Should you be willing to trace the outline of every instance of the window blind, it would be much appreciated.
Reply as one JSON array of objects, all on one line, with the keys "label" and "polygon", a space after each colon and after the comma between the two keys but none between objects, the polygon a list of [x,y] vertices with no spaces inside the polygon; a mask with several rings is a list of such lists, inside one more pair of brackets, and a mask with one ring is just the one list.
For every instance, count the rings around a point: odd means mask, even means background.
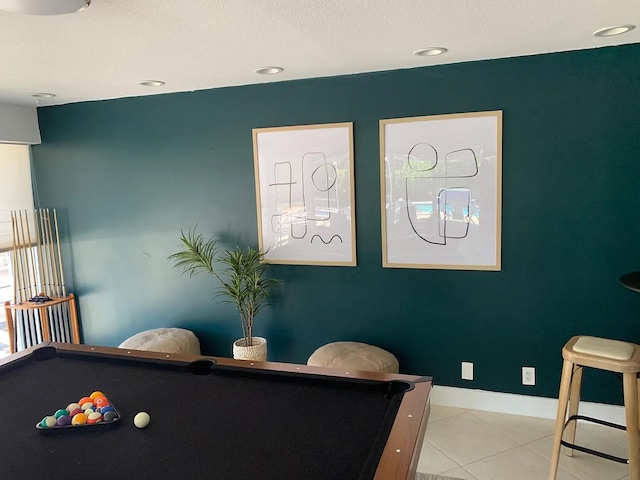
[{"label": "window blind", "polygon": [[0,103],[0,142],[12,144],[25,144],[32,145],[41,143],[41,138],[38,123],[37,111],[36,107],[12,105],[4,103]]},{"label": "window blind", "polygon": [[10,250],[13,242],[11,210],[22,210],[22,214],[25,215],[24,210],[27,210],[31,232],[31,237],[35,241],[35,231],[33,227],[33,216],[34,206],[30,156],[30,145],[0,144],[0,252]]}]

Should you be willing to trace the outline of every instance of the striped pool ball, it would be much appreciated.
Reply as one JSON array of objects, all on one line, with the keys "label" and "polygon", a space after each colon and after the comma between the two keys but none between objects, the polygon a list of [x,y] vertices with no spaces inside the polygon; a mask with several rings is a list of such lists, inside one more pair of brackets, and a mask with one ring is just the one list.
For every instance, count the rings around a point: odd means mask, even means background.
[{"label": "striped pool ball", "polygon": [[53,416],[57,419],[63,416],[67,415],[67,416],[69,415],[69,411],[65,409],[58,409],[54,414]]},{"label": "striped pool ball", "polygon": [[87,424],[94,424],[98,423],[103,420],[102,419],[102,415],[98,412],[94,412],[90,414],[89,414],[87,418]]},{"label": "striped pool ball", "polygon": [[44,417],[40,424],[41,427],[46,428],[50,428],[55,426],[57,421],[57,419],[53,416],[48,416]]},{"label": "striped pool ball", "polygon": [[101,391],[93,391],[89,396],[90,399],[93,400],[97,397],[101,396],[105,396],[104,395]]}]

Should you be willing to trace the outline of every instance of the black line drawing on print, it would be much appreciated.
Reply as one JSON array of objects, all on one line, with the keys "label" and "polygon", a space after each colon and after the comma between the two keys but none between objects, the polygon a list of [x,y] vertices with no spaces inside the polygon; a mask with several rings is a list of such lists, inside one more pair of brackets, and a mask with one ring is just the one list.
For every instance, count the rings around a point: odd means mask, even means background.
[{"label": "black line drawing on print", "polygon": [[404,184],[404,207],[411,229],[418,238],[432,245],[447,245],[448,240],[460,240],[468,237],[472,207],[472,189],[466,185],[453,185],[456,181],[477,176],[479,171],[478,160],[474,149],[466,148],[450,151],[445,155],[444,162],[440,162],[439,153],[433,145],[422,141],[412,147],[406,157],[407,169]]},{"label": "black line drawing on print", "polygon": [[[321,152],[307,152],[300,158],[300,180],[296,181],[293,177],[294,165],[290,162],[275,162],[273,171],[274,181],[267,185],[275,189],[276,207],[276,214],[271,215],[271,230],[277,235],[284,237],[289,234],[291,238],[298,240],[304,239],[309,232],[309,221],[316,222],[329,222],[332,218],[332,202],[337,203],[336,185],[338,180],[338,173],[335,165],[327,161],[325,154]],[[325,241],[321,235],[316,234],[309,239],[311,244],[316,236],[326,245],[330,244],[336,236],[343,244],[342,238],[338,235],[333,235],[329,241]],[[296,193],[300,195],[301,203],[294,206],[293,198],[297,196],[293,190],[296,186],[298,189]]]},{"label": "black line drawing on print", "polygon": [[339,234],[335,234],[327,241],[326,241],[318,234],[314,234],[311,238],[311,244],[315,238],[319,238],[321,242],[322,242],[326,245],[327,245],[333,242],[333,240],[337,238],[340,242],[340,243],[344,243],[342,238]]},{"label": "black line drawing on print", "polygon": [[441,190],[438,196],[438,212],[444,212],[445,222],[438,222],[440,238],[446,243],[446,239],[462,239],[467,237],[469,232],[469,227],[468,214],[470,206],[470,196],[471,190],[468,188],[456,187]]},{"label": "black line drawing on print", "polygon": [[305,237],[307,233],[307,226],[306,221],[303,216],[296,214],[292,202],[292,189],[298,182],[293,181],[292,166],[291,162],[276,162],[274,165],[274,182],[268,185],[275,188],[276,206],[276,210],[278,213],[271,216],[271,227],[274,234],[281,235],[284,229],[290,233],[291,237],[295,239],[301,239]]},{"label": "black line drawing on print", "polygon": [[[335,166],[327,163],[325,154],[321,152],[309,152],[302,156],[302,196],[303,204],[307,213],[307,220],[316,221],[325,221],[331,219],[331,202],[330,191],[336,183],[337,179],[337,172]],[[325,198],[318,198],[317,194],[313,191],[313,216],[308,215],[309,210],[308,206],[310,202],[307,202],[305,186],[307,183],[311,183],[312,187],[321,192],[326,192],[326,208],[324,205]],[[305,176],[305,168],[309,163],[314,170],[309,176]],[[322,208],[318,208],[315,202],[323,202]]]}]

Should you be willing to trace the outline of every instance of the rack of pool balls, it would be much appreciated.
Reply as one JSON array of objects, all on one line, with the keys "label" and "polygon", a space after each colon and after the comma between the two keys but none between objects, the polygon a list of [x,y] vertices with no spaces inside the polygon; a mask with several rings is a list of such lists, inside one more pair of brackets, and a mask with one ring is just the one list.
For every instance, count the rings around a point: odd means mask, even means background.
[{"label": "rack of pool balls", "polygon": [[117,421],[120,417],[119,413],[103,393],[99,391],[95,391],[86,397],[82,397],[78,402],[71,403],[65,408],[57,410],[53,415],[45,416],[35,427],[44,430],[80,426],[90,426],[100,424],[108,424]]}]

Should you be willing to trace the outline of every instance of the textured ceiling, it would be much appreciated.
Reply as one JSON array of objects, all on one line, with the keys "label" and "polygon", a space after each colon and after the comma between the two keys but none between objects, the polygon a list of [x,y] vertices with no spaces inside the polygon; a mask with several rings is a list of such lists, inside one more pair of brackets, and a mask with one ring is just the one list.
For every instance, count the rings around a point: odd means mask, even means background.
[{"label": "textured ceiling", "polygon": [[[0,102],[33,105],[36,100],[29,95],[35,92],[55,92],[56,98],[40,100],[41,105],[47,105],[296,79],[348,74],[581,49],[640,42],[640,0],[135,0],[94,0],[89,8],[75,14],[59,16],[32,16],[0,12]],[[606,38],[593,37],[594,30],[620,24],[633,24],[639,27],[624,35]],[[417,57],[413,51],[432,46],[446,47],[450,51],[438,57]],[[254,69],[266,65],[282,66],[285,72],[274,76],[256,75]],[[137,86],[138,80],[162,79],[167,85],[153,88]]]}]

